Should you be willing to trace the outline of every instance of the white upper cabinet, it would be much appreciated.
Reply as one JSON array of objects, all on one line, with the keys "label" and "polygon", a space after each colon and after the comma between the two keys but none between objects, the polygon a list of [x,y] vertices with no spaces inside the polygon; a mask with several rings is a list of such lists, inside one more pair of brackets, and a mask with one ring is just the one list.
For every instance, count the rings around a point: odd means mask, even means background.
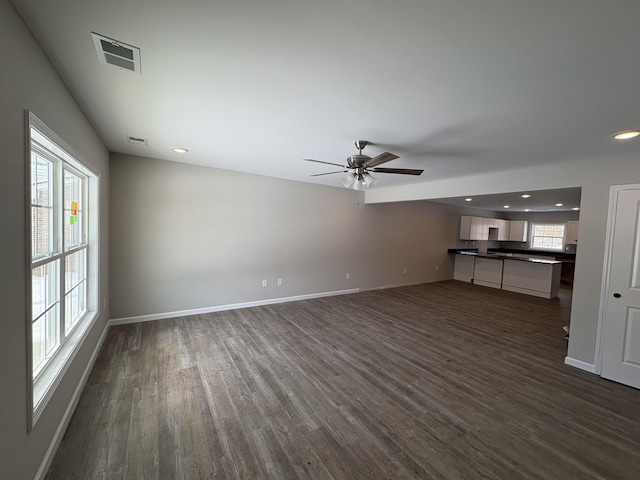
[{"label": "white upper cabinet", "polygon": [[498,219],[498,236],[497,240],[500,241],[505,241],[509,240],[510,226],[510,222],[507,220]]},{"label": "white upper cabinet", "polygon": [[508,240],[509,222],[506,220],[473,216],[461,216],[460,229],[460,240]]},{"label": "white upper cabinet", "polygon": [[579,221],[567,221],[566,238],[566,244],[570,244],[577,245],[578,241],[579,225]]},{"label": "white upper cabinet", "polygon": [[488,223],[486,218],[471,216],[461,216],[460,229],[460,239],[465,240],[488,240]]},{"label": "white upper cabinet", "polygon": [[528,225],[528,221],[509,221],[509,232],[508,241],[527,242]]}]

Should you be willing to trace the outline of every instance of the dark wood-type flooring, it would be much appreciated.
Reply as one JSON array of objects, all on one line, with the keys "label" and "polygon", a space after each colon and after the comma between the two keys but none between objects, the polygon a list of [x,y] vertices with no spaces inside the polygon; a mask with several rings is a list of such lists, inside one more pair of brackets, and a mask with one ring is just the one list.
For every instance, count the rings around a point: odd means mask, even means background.
[{"label": "dark wood-type flooring", "polygon": [[405,479],[640,479],[640,392],[562,364],[567,350],[562,326],[568,323],[570,291],[563,289],[561,299],[546,300],[453,281],[435,283],[129,325],[112,327],[49,473],[47,479]]}]

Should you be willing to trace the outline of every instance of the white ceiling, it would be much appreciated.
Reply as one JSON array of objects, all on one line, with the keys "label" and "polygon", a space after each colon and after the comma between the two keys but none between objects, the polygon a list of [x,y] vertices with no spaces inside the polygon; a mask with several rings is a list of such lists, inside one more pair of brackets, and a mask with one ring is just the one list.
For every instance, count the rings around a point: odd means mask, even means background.
[{"label": "white ceiling", "polygon": [[[363,151],[371,156],[386,150],[401,156],[387,167],[425,169],[421,177],[379,174],[377,188],[459,176],[588,157],[603,157],[615,164],[615,157],[640,150],[640,141],[613,142],[611,133],[640,126],[640,64],[637,53],[640,42],[640,2],[636,0],[334,0],[329,2],[304,0],[187,0],[179,2],[168,0],[14,0],[15,4],[107,146],[112,151],[330,185],[340,186],[340,175],[308,177],[334,168],[301,160],[307,157],[341,164],[356,151],[353,140],[364,139],[374,143]],[[92,31],[141,48],[142,76],[99,62],[91,35]],[[148,147],[127,143],[126,135],[148,139]],[[181,157],[170,149],[182,145],[190,151]]]},{"label": "white ceiling", "polygon": [[[478,195],[437,199],[432,201],[464,207],[472,207],[480,209],[501,212],[547,212],[570,211],[580,207],[581,197],[581,187],[557,189],[529,191],[496,194]],[[530,196],[523,199],[522,194]],[[505,209],[505,205],[510,206]]]}]

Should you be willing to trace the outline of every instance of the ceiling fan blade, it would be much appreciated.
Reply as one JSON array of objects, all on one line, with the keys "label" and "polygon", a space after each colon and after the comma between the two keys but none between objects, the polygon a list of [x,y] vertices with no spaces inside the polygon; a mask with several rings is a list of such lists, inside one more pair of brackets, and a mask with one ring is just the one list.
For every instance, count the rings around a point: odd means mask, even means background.
[{"label": "ceiling fan blade", "polygon": [[374,168],[370,171],[377,173],[389,173],[396,174],[417,175],[421,175],[424,170],[412,169],[407,169],[387,168]]},{"label": "ceiling fan blade", "polygon": [[312,162],[326,164],[341,167],[345,168],[349,168],[347,166],[335,163],[330,162],[322,161],[311,159],[303,159],[304,161],[308,161]]},{"label": "ceiling fan blade", "polygon": [[330,172],[322,173],[309,175],[313,177],[318,176],[328,175],[333,174],[342,173],[346,173],[349,171],[347,170],[343,170],[339,171]]},{"label": "ceiling fan blade", "polygon": [[363,164],[367,167],[374,167],[383,163],[399,158],[398,156],[388,152],[385,152],[380,154],[368,161]]}]

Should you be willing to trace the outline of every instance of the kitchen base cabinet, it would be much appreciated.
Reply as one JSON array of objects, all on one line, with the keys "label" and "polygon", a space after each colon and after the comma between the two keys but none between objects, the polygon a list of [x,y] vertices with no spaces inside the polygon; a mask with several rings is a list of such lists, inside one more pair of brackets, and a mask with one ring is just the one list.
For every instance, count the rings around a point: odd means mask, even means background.
[{"label": "kitchen base cabinet", "polygon": [[454,271],[454,279],[459,281],[472,282],[474,275],[474,267],[475,257],[471,255],[460,254],[456,254],[455,258]]},{"label": "kitchen base cabinet", "polygon": [[496,258],[476,257],[475,261],[473,283],[479,285],[500,289],[502,285],[503,267],[503,262],[502,258]]},{"label": "kitchen base cabinet", "polygon": [[560,284],[561,270],[562,266],[562,262],[548,262],[542,263],[505,259],[503,268],[502,289],[519,293],[531,295],[549,299],[557,297]]}]

